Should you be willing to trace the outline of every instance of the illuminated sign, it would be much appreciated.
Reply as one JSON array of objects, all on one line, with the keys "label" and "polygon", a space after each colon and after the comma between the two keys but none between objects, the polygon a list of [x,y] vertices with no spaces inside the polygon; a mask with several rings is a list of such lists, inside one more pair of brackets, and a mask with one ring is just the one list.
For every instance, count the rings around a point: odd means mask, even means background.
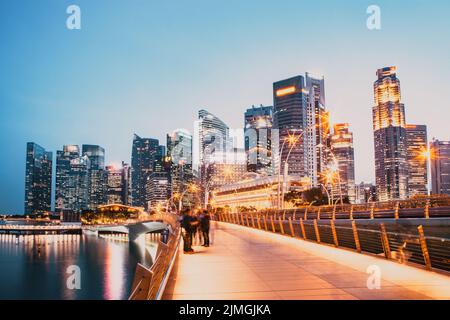
[{"label": "illuminated sign", "polygon": [[295,86],[288,86],[290,87],[281,88],[283,89],[278,89],[276,92],[276,96],[279,97],[280,97],[295,93],[296,91],[296,90]]}]

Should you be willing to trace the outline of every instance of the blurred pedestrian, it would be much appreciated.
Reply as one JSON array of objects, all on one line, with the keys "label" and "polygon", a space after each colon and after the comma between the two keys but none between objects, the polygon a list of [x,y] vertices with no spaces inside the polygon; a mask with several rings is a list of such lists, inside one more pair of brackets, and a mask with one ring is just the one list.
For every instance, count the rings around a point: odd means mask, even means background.
[{"label": "blurred pedestrian", "polygon": [[210,221],[211,218],[207,210],[205,210],[201,213],[200,218],[200,228],[202,235],[204,244],[203,242],[203,245],[205,247],[209,247],[210,243],[209,239]]}]

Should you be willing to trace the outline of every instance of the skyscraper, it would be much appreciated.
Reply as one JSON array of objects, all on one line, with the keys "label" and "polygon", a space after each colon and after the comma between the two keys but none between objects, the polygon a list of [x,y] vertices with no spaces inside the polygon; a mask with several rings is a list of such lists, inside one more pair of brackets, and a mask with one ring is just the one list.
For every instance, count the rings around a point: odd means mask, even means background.
[{"label": "skyscraper", "polygon": [[92,145],[82,144],[82,155],[88,157],[90,162],[89,173],[89,194],[88,209],[95,210],[98,206],[106,204],[106,195],[107,173],[105,170],[105,149],[97,145]]},{"label": "skyscraper", "polygon": [[132,205],[134,206],[147,208],[147,197],[148,199],[147,190],[147,185],[150,174],[152,173],[155,161],[159,153],[161,152],[159,142],[157,139],[146,138],[142,138],[135,134],[133,140],[131,165],[132,187]]},{"label": "skyscraper", "polygon": [[160,146],[159,151],[155,159],[152,173],[149,175],[147,183],[147,200],[148,208],[156,209],[159,207],[166,207],[167,204],[170,197],[171,190],[170,179],[170,174],[171,164],[170,157],[165,155],[165,149]]},{"label": "skyscraper", "polygon": [[245,118],[244,125],[245,147],[247,167],[247,171],[252,172],[269,175],[273,173],[272,158],[272,151],[271,132],[273,121],[273,106],[261,106],[259,107],[253,106],[245,111],[244,118]]},{"label": "skyscraper", "polygon": [[427,127],[424,125],[418,125],[406,124],[407,144],[407,150],[408,170],[409,174],[408,179],[408,187],[409,197],[428,194],[428,174],[427,172],[428,168]]},{"label": "skyscraper", "polygon": [[56,168],[56,182],[55,205],[57,211],[70,211],[79,212],[88,209],[89,197],[89,174],[90,162],[88,156],[81,156],[80,153],[79,146],[75,145],[64,145],[63,150],[57,151]]},{"label": "skyscraper", "polygon": [[39,145],[35,143],[29,142],[27,144],[26,161],[25,184],[25,209],[24,211],[26,215],[49,211],[51,210],[52,171],[52,152],[49,152]]},{"label": "skyscraper", "polygon": [[374,84],[375,105],[372,110],[373,112],[373,121],[375,156],[375,172],[378,201],[387,201],[397,199],[405,199],[408,195],[408,189],[407,144],[406,138],[405,117],[404,105],[401,103],[400,82],[395,73],[396,67],[388,67],[377,70],[377,74],[378,78]]},{"label": "skyscraper", "polygon": [[188,132],[184,130],[176,130],[167,135],[167,153],[170,159],[170,175],[171,195],[179,195],[183,194],[189,184],[193,182],[192,159],[192,135]]},{"label": "skyscraper", "polygon": [[129,192],[130,170],[130,166],[122,161],[122,166],[118,168],[111,165],[106,167],[107,176],[106,185],[106,204],[116,204],[129,205]]},{"label": "skyscraper", "polygon": [[450,141],[443,141],[432,139],[434,140],[430,143],[431,163],[432,189],[432,194],[443,194],[450,195]]},{"label": "skyscraper", "polygon": [[[273,83],[274,114],[273,115],[274,121],[273,128],[278,130],[278,138],[272,137],[273,149],[277,168],[281,167],[282,172],[284,172],[284,165],[287,159],[288,168],[286,174],[302,177],[308,176],[308,135],[307,128],[308,96],[303,75],[283,80]],[[298,136],[303,133],[303,135],[292,147],[286,142],[290,135]]]},{"label": "skyscraper", "polygon": [[334,124],[334,133],[331,139],[331,152],[333,160],[336,162],[338,172],[337,181],[334,182],[334,187],[331,191],[335,193],[335,196],[339,196],[348,197],[350,203],[356,203],[355,176],[354,158],[353,139],[353,134],[349,130],[349,125],[346,123]]},{"label": "skyscraper", "polygon": [[329,138],[330,132],[329,113],[326,109],[325,94],[325,82],[323,77],[319,79],[311,76],[309,73],[306,73],[306,88],[309,94],[308,97],[308,110],[307,114],[308,126],[308,144],[309,174],[313,186],[316,186],[322,174],[326,168],[328,162]]}]

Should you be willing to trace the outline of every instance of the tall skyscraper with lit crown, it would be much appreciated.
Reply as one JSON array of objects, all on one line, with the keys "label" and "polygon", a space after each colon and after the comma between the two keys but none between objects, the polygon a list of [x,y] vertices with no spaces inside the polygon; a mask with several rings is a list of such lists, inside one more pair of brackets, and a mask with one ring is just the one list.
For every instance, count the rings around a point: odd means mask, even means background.
[{"label": "tall skyscraper with lit crown", "polygon": [[374,84],[374,89],[375,105],[372,109],[373,115],[374,146],[375,148],[375,173],[378,201],[386,201],[398,199],[406,199],[408,195],[408,177],[406,127],[405,120],[405,108],[401,101],[400,82],[396,75],[396,67],[388,67],[377,70],[377,79]]}]

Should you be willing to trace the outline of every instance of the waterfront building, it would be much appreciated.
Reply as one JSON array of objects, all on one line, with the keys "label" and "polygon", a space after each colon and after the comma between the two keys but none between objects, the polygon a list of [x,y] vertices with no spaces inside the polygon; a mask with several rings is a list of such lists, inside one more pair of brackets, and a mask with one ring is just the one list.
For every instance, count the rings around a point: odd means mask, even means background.
[{"label": "waterfront building", "polygon": [[[149,175],[147,183],[147,208],[149,209],[158,210],[166,207],[171,196],[170,174],[171,164],[170,157],[163,154],[159,153],[154,162],[153,172]],[[165,152],[165,148],[160,148],[160,152]]]},{"label": "waterfront building", "polygon": [[124,204],[123,201],[123,172],[124,168],[116,168],[113,166],[106,166],[107,177],[106,194],[106,205],[115,204]]},{"label": "waterfront building", "polygon": [[244,125],[245,147],[247,172],[253,172],[269,175],[273,174],[272,157],[272,149],[271,134],[273,122],[273,106],[261,106],[257,107],[253,106],[251,108],[247,109],[244,115]]},{"label": "waterfront building", "polygon": [[142,138],[135,134],[133,140],[131,163],[131,183],[132,205],[136,207],[143,207],[147,208],[147,204],[148,194],[147,195],[148,186],[147,186],[150,174],[152,173],[157,156],[161,153],[161,148],[157,139],[147,138]]},{"label": "waterfront building", "polygon": [[55,204],[56,210],[59,212],[67,210],[78,212],[88,209],[89,197],[89,175],[90,161],[88,157],[80,154],[79,146],[75,145],[65,145],[62,150],[57,151],[56,168],[56,181]]},{"label": "waterfront building", "polygon": [[371,183],[367,183],[361,182],[362,183],[356,185],[356,203],[358,204],[362,204],[370,202],[374,202],[377,201],[376,190],[376,186]]},{"label": "waterfront building", "polygon": [[432,185],[432,194],[441,194],[450,195],[450,141],[441,141],[434,138],[430,145],[430,149]]},{"label": "waterfront building", "polygon": [[334,181],[332,191],[334,194],[334,198],[341,196],[348,198],[350,203],[356,203],[355,178],[354,153],[353,142],[353,134],[349,129],[349,125],[345,123],[334,124],[334,132],[331,138],[331,152],[332,158],[337,167],[337,181]]},{"label": "waterfront building", "polygon": [[407,144],[407,150],[408,170],[409,174],[408,179],[408,189],[410,198],[417,196],[424,196],[428,195],[428,156],[427,127],[424,125],[420,125],[406,124]]},{"label": "waterfront building", "polygon": [[105,149],[97,145],[82,144],[82,155],[88,157],[90,165],[89,170],[89,178],[88,176],[89,183],[89,195],[88,208],[91,210],[95,210],[98,206],[103,205],[107,202],[106,197],[107,173],[105,169]]},{"label": "waterfront building", "polygon": [[52,174],[52,164],[53,156],[52,152],[49,152],[39,145],[30,141],[27,145],[26,155],[25,190],[25,206],[24,213],[27,215],[51,211]]},{"label": "waterfront building", "polygon": [[375,154],[375,172],[378,201],[386,201],[398,199],[406,199],[408,195],[408,178],[406,128],[405,119],[405,110],[404,106],[401,102],[400,80],[396,77],[396,67],[388,67],[377,70],[377,79],[374,84],[374,89],[375,105],[372,109],[373,113],[373,123]]}]

